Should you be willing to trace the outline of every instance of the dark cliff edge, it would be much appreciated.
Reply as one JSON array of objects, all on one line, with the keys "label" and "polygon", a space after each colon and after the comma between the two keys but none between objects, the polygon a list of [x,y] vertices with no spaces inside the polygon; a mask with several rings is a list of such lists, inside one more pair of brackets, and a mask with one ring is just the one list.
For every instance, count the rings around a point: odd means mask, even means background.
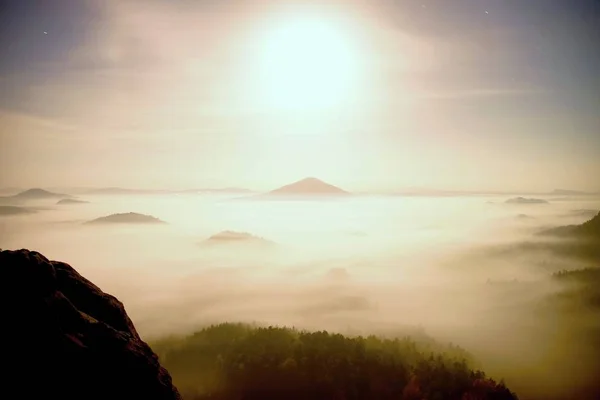
[{"label": "dark cliff edge", "polygon": [[0,336],[4,347],[2,361],[6,368],[2,376],[5,389],[10,386],[18,398],[25,399],[58,398],[63,399],[181,399],[166,369],[161,366],[157,356],[139,336],[122,303],[93,284],[67,264],[49,260],[37,252],[26,250],[0,251],[1,293],[2,332]]}]

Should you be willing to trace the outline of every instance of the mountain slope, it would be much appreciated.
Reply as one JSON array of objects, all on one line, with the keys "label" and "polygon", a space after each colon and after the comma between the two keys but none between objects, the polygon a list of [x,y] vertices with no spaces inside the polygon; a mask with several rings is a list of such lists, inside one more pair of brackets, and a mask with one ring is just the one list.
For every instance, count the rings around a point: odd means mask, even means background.
[{"label": "mountain slope", "polygon": [[64,400],[87,399],[112,399],[179,400],[180,396],[176,388],[172,385],[171,376],[158,362],[158,358],[140,337],[121,303],[114,297],[104,292],[65,263],[50,261],[39,253],[26,250],[0,251],[0,270],[2,274],[2,289],[0,293],[0,311],[3,317],[3,328],[0,335],[6,347],[3,353],[3,364],[8,367],[3,374],[3,380],[19,393],[17,397],[29,399],[59,398]]},{"label": "mountain slope", "polygon": [[600,239],[600,212],[585,223],[578,225],[570,225],[553,228],[540,232],[541,235],[555,236],[586,239]]},{"label": "mountain slope", "polygon": [[262,327],[228,323],[209,327],[182,338],[168,338],[152,344],[172,372],[175,381],[187,400],[229,400],[250,399],[273,400],[387,399],[429,399],[514,400],[518,398],[502,383],[497,383],[482,372],[470,368],[470,355],[457,347],[438,344],[428,338],[417,340],[406,338],[392,340],[373,336],[366,337],[350,337],[325,331],[311,332],[279,327]]}]

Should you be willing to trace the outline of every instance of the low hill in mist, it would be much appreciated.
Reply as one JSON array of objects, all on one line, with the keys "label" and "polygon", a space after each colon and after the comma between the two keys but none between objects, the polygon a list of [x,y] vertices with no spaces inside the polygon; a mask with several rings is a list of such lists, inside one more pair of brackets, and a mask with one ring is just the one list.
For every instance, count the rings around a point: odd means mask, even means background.
[{"label": "low hill in mist", "polygon": [[540,232],[541,235],[563,237],[577,239],[600,239],[600,212],[592,218],[583,224],[563,226],[549,229]]},{"label": "low hill in mist", "polygon": [[46,190],[37,188],[32,188],[11,196],[0,197],[0,203],[20,203],[30,201],[70,198],[70,195],[51,192]]},{"label": "low hill in mist", "polygon": [[56,204],[58,205],[73,204],[88,204],[89,202],[90,201],[86,201],[72,198],[65,198],[67,199],[63,199],[59,200]]},{"label": "low hill in mist", "polygon": [[549,194],[556,195],[588,195],[592,193],[581,191],[576,190],[560,189],[555,189]]},{"label": "low hill in mist", "polygon": [[106,188],[100,188],[86,189],[82,191],[82,193],[92,195],[137,195],[160,194],[165,194],[170,193],[166,190],[154,190],[134,189],[114,187],[110,187]]},{"label": "low hill in mist", "polygon": [[595,216],[600,212],[600,210],[588,209],[578,209],[576,210],[571,210],[570,214],[565,215],[569,217],[575,217],[573,216],[580,217],[592,218]]},{"label": "low hill in mist", "polygon": [[350,193],[340,188],[313,177],[309,177],[273,190],[267,193],[268,196],[338,196],[342,195],[343,196],[350,195]]},{"label": "low hill in mist", "polygon": [[177,193],[190,194],[246,194],[253,193],[253,191],[249,189],[244,188],[232,187],[225,188],[221,188],[189,189]]},{"label": "low hill in mist", "polygon": [[0,310],[3,322],[2,337],[4,346],[8,346],[3,353],[3,364],[9,367],[3,372],[3,380],[23,399],[49,399],[77,400],[84,399],[101,400],[112,399],[177,400],[181,398],[168,373],[160,364],[156,355],[137,333],[122,304],[114,297],[106,293],[83,277],[68,264],[49,260],[39,253],[26,250],[0,252],[0,263],[4,282],[9,282],[0,292]]},{"label": "low hill in mist", "polygon": [[204,188],[179,190],[157,189],[139,189],[115,187],[108,187],[104,188],[71,188],[70,192],[79,194],[94,195],[106,195],[110,196],[131,195],[160,195],[183,194],[235,194],[252,193],[250,189],[232,187],[220,188]]},{"label": "low hill in mist", "polygon": [[522,220],[531,220],[535,219],[535,218],[529,215],[525,214],[518,214],[516,217],[517,219]]},{"label": "low hill in mist", "polygon": [[509,199],[504,203],[511,204],[548,204],[548,201],[542,199],[532,198],[517,197]]},{"label": "low hill in mist", "polygon": [[15,206],[6,206],[0,205],[0,216],[26,215],[35,213],[36,211],[27,208]]},{"label": "low hill in mist", "polygon": [[524,256],[542,258],[546,260],[541,264],[548,266],[569,263],[579,266],[584,265],[597,265],[600,260],[600,212],[597,215],[582,224],[561,226],[537,231],[531,238],[521,241],[486,248],[483,252],[486,257]]},{"label": "low hill in mist", "polygon": [[13,196],[13,197],[21,199],[45,199],[62,198],[66,198],[71,197],[70,195],[51,192],[46,190],[37,188],[33,188],[19,193]]},{"label": "low hill in mist", "polygon": [[86,224],[166,224],[166,222],[159,219],[153,216],[131,212],[127,213],[121,213],[113,214],[86,222]]},{"label": "low hill in mist", "polygon": [[226,230],[213,235],[201,242],[201,245],[211,245],[234,244],[243,244],[266,245],[274,245],[275,243],[262,237],[256,236],[250,233],[233,231]]}]

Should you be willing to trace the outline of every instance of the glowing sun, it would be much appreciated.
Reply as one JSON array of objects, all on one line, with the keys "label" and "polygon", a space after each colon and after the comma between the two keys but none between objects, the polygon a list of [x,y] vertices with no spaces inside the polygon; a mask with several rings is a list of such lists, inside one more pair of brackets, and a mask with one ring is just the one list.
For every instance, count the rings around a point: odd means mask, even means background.
[{"label": "glowing sun", "polygon": [[262,99],[270,109],[297,111],[318,110],[338,106],[349,100],[356,88],[359,74],[359,65],[360,57],[350,31],[338,21],[317,16],[300,15],[284,18],[266,28],[257,56],[259,61],[259,82]]}]

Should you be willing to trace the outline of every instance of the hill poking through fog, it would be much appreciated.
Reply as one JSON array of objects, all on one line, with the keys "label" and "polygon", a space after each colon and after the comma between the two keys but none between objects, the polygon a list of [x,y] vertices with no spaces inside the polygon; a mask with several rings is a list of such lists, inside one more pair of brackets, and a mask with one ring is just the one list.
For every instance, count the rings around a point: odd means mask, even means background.
[{"label": "hill poking through fog", "polygon": [[88,204],[89,202],[87,201],[71,198],[60,199],[56,204],[58,205],[75,204]]},{"label": "hill poking through fog", "polygon": [[228,244],[242,244],[266,246],[270,246],[275,244],[275,243],[267,239],[246,232],[228,231],[223,231],[218,233],[211,236],[200,243],[201,245],[206,246],[210,246]]},{"label": "hill poking through fog", "polygon": [[517,197],[506,200],[505,204],[548,204],[548,201],[544,200],[545,199],[529,198],[520,197]]},{"label": "hill poking through fog", "polygon": [[313,177],[308,177],[293,183],[274,189],[266,194],[270,196],[277,196],[281,195],[286,196],[315,196],[350,195],[350,193],[340,188]]},{"label": "hill poking through fog", "polygon": [[44,200],[59,199],[71,198],[70,195],[51,192],[46,190],[37,188],[34,188],[23,191],[11,196],[4,196],[0,197],[0,204],[19,204],[24,203]]},{"label": "hill poking through fog", "polygon": [[165,224],[167,223],[153,216],[131,212],[127,213],[121,213],[113,214],[103,217],[88,221],[86,224],[98,225],[107,224]]}]

